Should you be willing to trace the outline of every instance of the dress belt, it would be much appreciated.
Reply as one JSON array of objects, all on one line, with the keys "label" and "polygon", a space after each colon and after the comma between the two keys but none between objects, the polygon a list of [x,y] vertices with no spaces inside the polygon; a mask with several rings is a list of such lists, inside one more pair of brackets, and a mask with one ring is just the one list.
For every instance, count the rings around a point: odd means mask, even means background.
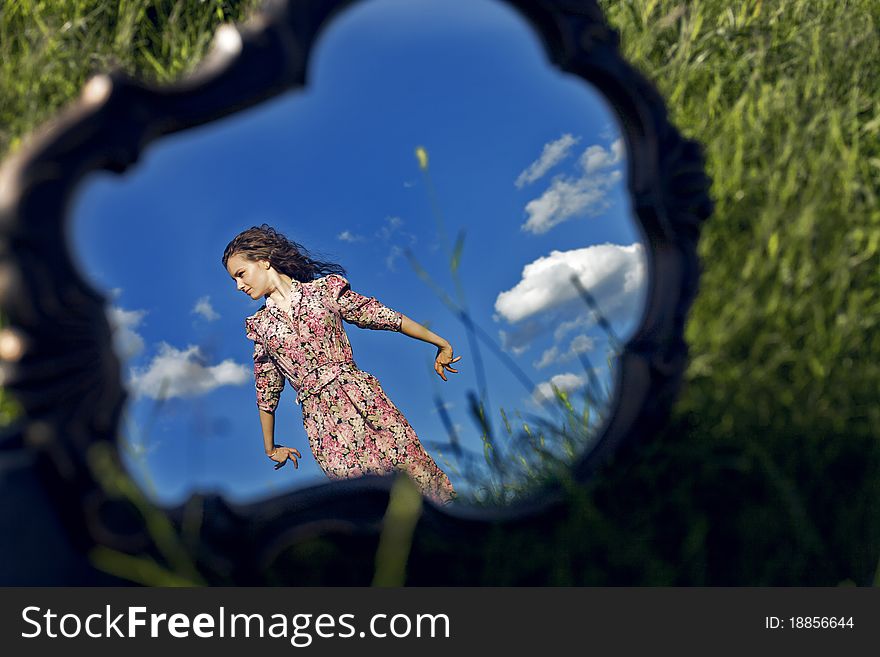
[{"label": "dress belt", "polygon": [[318,391],[326,385],[337,378],[342,372],[353,371],[357,369],[355,362],[351,360],[349,361],[336,361],[323,364],[316,367],[305,374],[297,387],[298,391],[296,403],[300,404],[307,398]]}]

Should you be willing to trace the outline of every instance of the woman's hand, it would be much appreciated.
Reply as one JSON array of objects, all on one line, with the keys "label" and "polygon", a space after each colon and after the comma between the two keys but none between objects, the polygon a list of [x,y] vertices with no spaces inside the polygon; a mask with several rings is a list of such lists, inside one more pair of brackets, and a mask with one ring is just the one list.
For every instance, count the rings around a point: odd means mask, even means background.
[{"label": "woman's hand", "polygon": [[453,350],[451,345],[447,345],[438,348],[438,352],[435,360],[434,369],[443,380],[446,381],[445,370],[455,373],[458,371],[449,365],[456,362],[461,359],[461,356],[453,358]]},{"label": "woman's hand", "polygon": [[294,467],[298,470],[298,463],[297,458],[302,458],[302,456],[298,450],[294,448],[290,448],[282,446],[278,446],[272,451],[268,455],[271,460],[277,462],[273,469],[277,470],[286,465],[287,461],[290,460],[294,463]]}]

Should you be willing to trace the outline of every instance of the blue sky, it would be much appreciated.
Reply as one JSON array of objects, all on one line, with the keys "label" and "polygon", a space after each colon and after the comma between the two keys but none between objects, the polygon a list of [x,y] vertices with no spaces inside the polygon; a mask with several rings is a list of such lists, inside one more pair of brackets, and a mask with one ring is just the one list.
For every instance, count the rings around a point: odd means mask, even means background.
[{"label": "blue sky", "polygon": [[[301,468],[274,471],[263,450],[252,376],[252,343],[245,338],[244,318],[263,305],[237,291],[220,261],[225,244],[241,230],[266,222],[316,253],[345,266],[353,289],[379,300],[448,339],[462,359],[445,384],[432,370],[436,348],[400,334],[346,327],[358,366],[374,374],[458,488],[464,483],[431,444],[449,440],[432,400],[440,393],[465,449],[483,453],[479,432],[469,413],[466,393],[477,389],[475,359],[464,328],[413,270],[405,255],[407,248],[442,289],[457,299],[449,264],[451,242],[463,231],[464,241],[459,272],[471,316],[524,371],[532,382],[528,389],[488,349],[481,350],[490,392],[490,423],[500,426],[498,406],[551,417],[538,400],[551,381],[576,396],[586,380],[577,354],[586,354],[606,384],[608,340],[567,280],[575,273],[625,338],[641,316],[645,283],[645,258],[626,192],[626,160],[619,126],[604,100],[587,83],[554,70],[529,26],[507,7],[488,0],[373,0],[354,7],[335,20],[312,51],[307,88],[288,93],[231,118],[166,138],[148,148],[139,163],[123,176],[94,174],[81,186],[72,209],[71,245],[83,273],[108,299],[107,311],[130,394],[123,434],[133,447],[125,461],[148,494],[162,503],[177,504],[195,491],[215,491],[242,502],[326,481],[310,454],[293,388],[288,384],[276,414],[276,442],[301,449]],[[423,171],[415,153],[424,147],[429,163]],[[438,218],[445,224],[446,242],[439,235]]]}]

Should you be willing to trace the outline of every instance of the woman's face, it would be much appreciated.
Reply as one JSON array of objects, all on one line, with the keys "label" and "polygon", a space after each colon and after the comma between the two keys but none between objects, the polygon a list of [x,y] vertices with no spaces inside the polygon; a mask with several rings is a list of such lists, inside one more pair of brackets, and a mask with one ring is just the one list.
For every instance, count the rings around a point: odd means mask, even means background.
[{"label": "woman's face", "polygon": [[267,266],[268,260],[250,260],[240,254],[233,254],[227,261],[227,271],[236,283],[237,289],[244,292],[254,300],[268,293],[269,279]]}]

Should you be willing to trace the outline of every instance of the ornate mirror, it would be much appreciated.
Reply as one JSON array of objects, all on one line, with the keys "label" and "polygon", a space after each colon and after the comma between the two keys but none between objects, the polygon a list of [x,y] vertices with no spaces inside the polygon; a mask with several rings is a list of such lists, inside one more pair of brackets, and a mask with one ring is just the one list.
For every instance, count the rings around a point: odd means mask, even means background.
[{"label": "ornate mirror", "polygon": [[[300,464],[275,471],[264,456],[254,385],[254,343],[246,338],[245,321],[267,302],[241,294],[220,261],[225,245],[245,228],[267,223],[324,260],[341,264],[353,291],[375,299],[448,340],[460,360],[444,382],[434,370],[435,347],[402,335],[345,325],[357,367],[375,377],[456,489],[456,500],[442,507],[427,500],[419,532],[445,531],[468,539],[494,523],[529,522],[558,506],[567,485],[583,482],[625,442],[648,439],[668,411],[684,367],[683,321],[698,282],[695,246],[699,224],[711,211],[699,148],[668,124],[660,97],[618,55],[616,38],[592,2],[471,0],[298,1],[274,2],[248,24],[218,30],[209,56],[194,76],[176,85],[156,89],[118,74],[93,78],[78,101],[4,166],[0,183],[4,252],[0,297],[9,323],[0,339],[4,382],[22,403],[21,447],[46,453],[58,478],[49,495],[68,507],[82,542],[128,553],[162,549],[144,521],[146,505],[188,540],[193,566],[208,582],[258,583],[286,549],[317,536],[376,536],[394,478],[369,476],[330,482],[310,451],[296,389],[287,380],[275,413],[275,441],[301,450]],[[135,497],[109,493],[114,476],[137,487]]]}]

